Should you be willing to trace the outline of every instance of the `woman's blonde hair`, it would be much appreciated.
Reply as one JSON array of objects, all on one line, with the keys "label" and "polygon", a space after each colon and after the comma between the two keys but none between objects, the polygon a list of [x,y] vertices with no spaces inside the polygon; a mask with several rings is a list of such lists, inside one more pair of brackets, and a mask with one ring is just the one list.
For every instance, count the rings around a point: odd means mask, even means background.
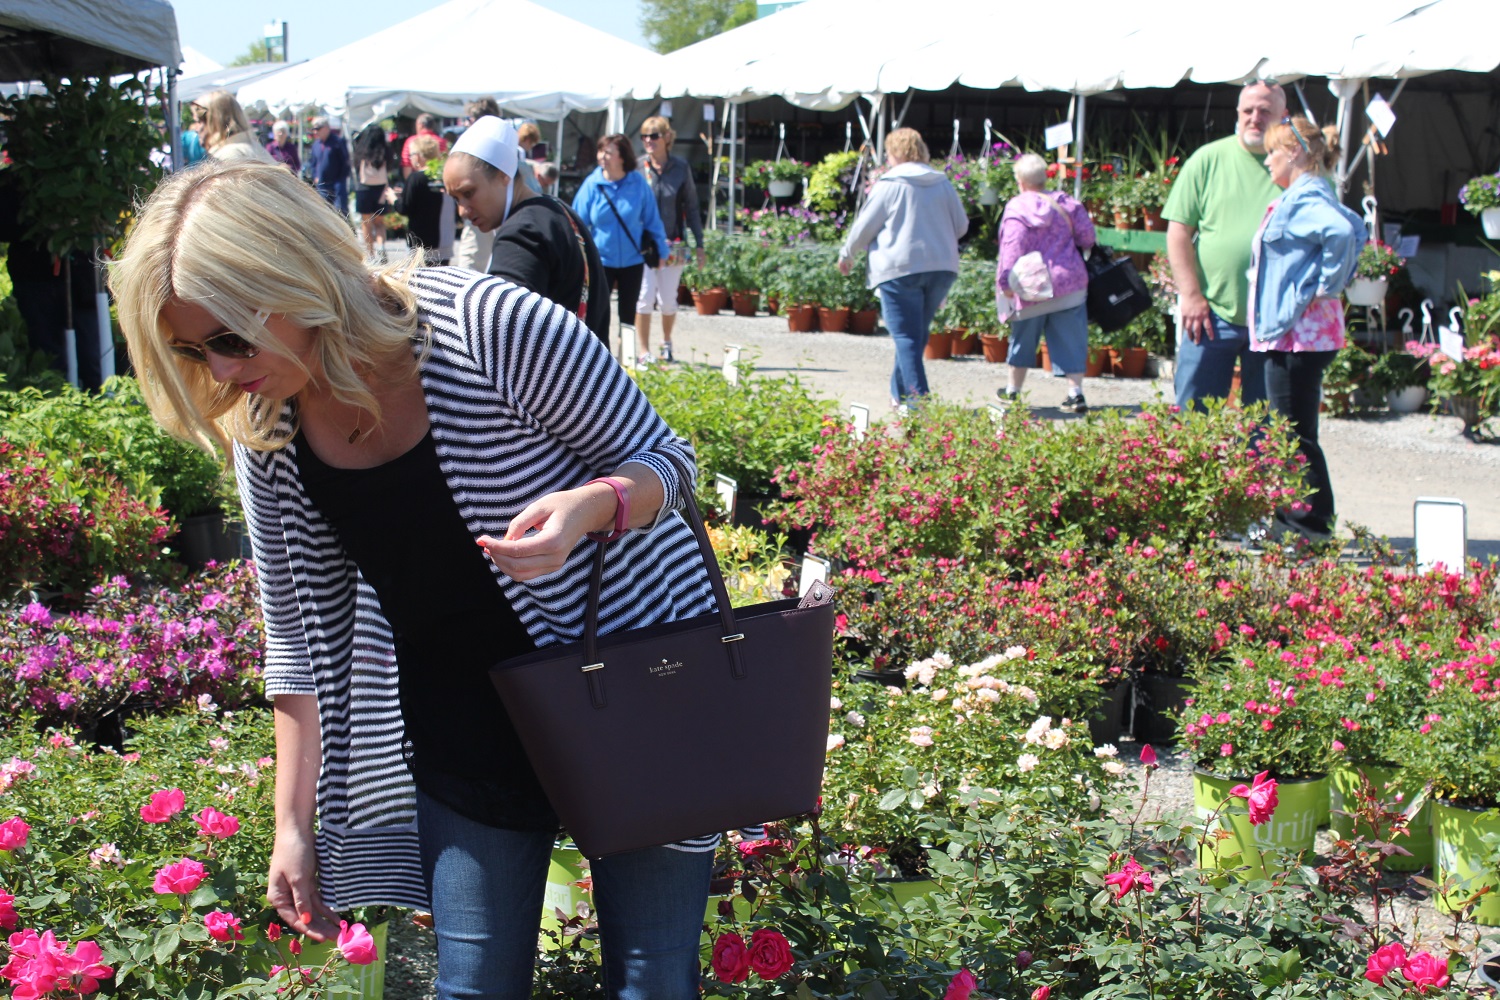
[{"label": "woman's blonde hair", "polygon": [[667,118],[658,115],[649,117],[641,124],[640,132],[655,132],[663,135],[663,145],[666,150],[670,150],[675,140],[676,134]]},{"label": "woman's blonde hair", "polygon": [[886,137],[886,151],[897,163],[910,162],[930,163],[930,153],[928,147],[918,132],[914,128],[904,127],[893,131]]},{"label": "woman's blonde hair", "polygon": [[1341,149],[1338,129],[1332,125],[1320,129],[1305,117],[1295,116],[1286,121],[1275,123],[1266,130],[1264,144],[1267,149],[1276,148],[1295,155],[1303,151],[1304,142],[1312,170],[1327,174],[1337,165]]},{"label": "woman's blonde hair", "polygon": [[[173,301],[201,307],[219,323],[261,349],[291,360],[305,371],[320,370],[335,399],[379,416],[381,408],[360,374],[388,370],[403,357],[410,359],[418,327],[415,296],[407,284],[420,252],[392,266],[371,272],[348,221],[327,205],[313,189],[277,163],[240,160],[204,164],[168,177],[145,202],[108,279],[146,403],[159,423],[172,434],[210,451],[236,441],[256,450],[273,450],[286,444],[286,434],[277,432],[280,405],[213,380],[208,366],[175,354],[168,344],[174,335],[162,313]],[[262,316],[275,314],[312,333],[314,361],[304,364],[267,330]]]},{"label": "woman's blonde hair", "polygon": [[441,151],[438,141],[434,136],[426,134],[420,134],[413,137],[408,148],[409,154],[413,160],[420,159],[424,164],[436,158]]},{"label": "woman's blonde hair", "polygon": [[193,103],[204,110],[203,124],[199,134],[205,150],[211,153],[226,141],[236,135],[250,132],[250,127],[246,114],[232,93],[224,90],[218,90],[202,96]]}]

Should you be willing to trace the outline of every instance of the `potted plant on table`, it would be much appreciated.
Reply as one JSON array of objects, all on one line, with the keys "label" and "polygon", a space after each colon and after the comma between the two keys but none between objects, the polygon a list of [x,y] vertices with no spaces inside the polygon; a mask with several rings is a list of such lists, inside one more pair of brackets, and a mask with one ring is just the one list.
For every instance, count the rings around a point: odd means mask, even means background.
[{"label": "potted plant on table", "polygon": [[1375,307],[1383,305],[1391,276],[1395,275],[1405,264],[1405,260],[1392,248],[1379,240],[1371,240],[1364,245],[1358,256],[1354,277],[1345,292],[1346,299],[1352,306]]},{"label": "potted plant on table", "polygon": [[1430,369],[1427,359],[1409,353],[1392,351],[1379,356],[1372,367],[1369,381],[1372,388],[1384,398],[1389,409],[1397,413],[1414,413],[1426,402],[1428,394],[1427,385]]},{"label": "potted plant on table", "polygon": [[781,158],[774,161],[763,160],[750,163],[745,170],[746,181],[753,179],[766,188],[773,198],[786,198],[794,195],[797,185],[807,178],[810,171],[810,165],[790,158]]},{"label": "potted plant on table", "polygon": [[1468,181],[1459,192],[1459,200],[1466,210],[1480,218],[1485,235],[1492,239],[1500,239],[1500,173],[1476,177]]},{"label": "potted plant on table", "polygon": [[1436,403],[1445,403],[1463,421],[1465,433],[1472,433],[1486,420],[1500,410],[1500,271],[1487,274],[1493,290],[1483,297],[1469,299],[1462,311],[1462,322],[1465,345],[1462,358],[1451,358],[1437,346],[1429,343],[1408,342],[1407,348],[1410,353],[1427,360],[1430,366],[1428,386]]},{"label": "potted plant on table", "polygon": [[758,309],[761,292],[762,262],[765,252],[761,244],[753,239],[735,238],[725,243],[722,270],[725,288],[729,295],[736,316],[754,316]]},{"label": "potted plant on table", "polygon": [[1139,228],[1142,191],[1143,186],[1140,178],[1131,173],[1126,173],[1118,177],[1110,189],[1108,205],[1113,217],[1114,228],[1118,230],[1129,230]]}]

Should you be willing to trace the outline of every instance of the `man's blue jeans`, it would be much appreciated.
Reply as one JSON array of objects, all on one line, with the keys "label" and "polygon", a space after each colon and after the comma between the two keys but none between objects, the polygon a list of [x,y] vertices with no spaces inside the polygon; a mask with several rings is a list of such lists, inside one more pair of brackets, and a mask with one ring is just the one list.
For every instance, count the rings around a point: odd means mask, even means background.
[{"label": "man's blue jeans", "polygon": [[1179,337],[1174,384],[1176,404],[1183,408],[1205,409],[1201,400],[1209,398],[1223,399],[1228,397],[1237,360],[1241,371],[1241,406],[1266,401],[1265,354],[1251,351],[1247,327],[1230,323],[1212,312],[1213,338],[1205,336],[1196,344],[1183,330]]},{"label": "man's blue jeans", "polygon": [[895,361],[890,386],[892,401],[902,403],[913,397],[926,395],[929,391],[923,360],[923,355],[933,318],[957,276],[955,272],[929,271],[893,278],[879,284],[876,289],[880,299],[884,322],[891,334],[895,349]]},{"label": "man's blue jeans", "polygon": [[[549,832],[501,830],[475,823],[418,791],[418,815],[423,871],[430,891],[438,950],[437,997],[441,1000],[530,1000],[548,863],[555,836]],[[612,1000],[696,1000],[701,974],[699,949],[713,855],[658,847],[591,861],[607,996]]]}]

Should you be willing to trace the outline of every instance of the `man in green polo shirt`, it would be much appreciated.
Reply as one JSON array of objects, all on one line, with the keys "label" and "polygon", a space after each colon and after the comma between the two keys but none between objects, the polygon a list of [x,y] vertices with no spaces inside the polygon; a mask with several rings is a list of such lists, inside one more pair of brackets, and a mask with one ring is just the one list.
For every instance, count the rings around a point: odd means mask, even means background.
[{"label": "man in green polo shirt", "polygon": [[1238,97],[1236,134],[1202,146],[1185,163],[1162,212],[1167,222],[1168,256],[1179,295],[1180,328],[1174,389],[1178,406],[1203,408],[1202,399],[1228,397],[1236,362],[1240,364],[1242,404],[1265,401],[1264,355],[1250,351],[1247,326],[1248,280],[1252,241],[1270,203],[1283,193],[1272,182],[1263,162],[1265,130],[1285,116],[1286,102],[1281,86],[1257,81],[1245,86]]}]

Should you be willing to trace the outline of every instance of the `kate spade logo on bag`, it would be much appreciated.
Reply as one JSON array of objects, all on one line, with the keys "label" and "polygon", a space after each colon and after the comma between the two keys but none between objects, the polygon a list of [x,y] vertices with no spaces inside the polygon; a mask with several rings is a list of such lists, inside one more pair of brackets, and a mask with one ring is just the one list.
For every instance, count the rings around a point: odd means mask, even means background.
[{"label": "kate spade logo on bag", "polygon": [[672,677],[683,665],[681,661],[670,661],[664,658],[659,665],[655,665],[648,668],[650,674],[654,677]]}]

